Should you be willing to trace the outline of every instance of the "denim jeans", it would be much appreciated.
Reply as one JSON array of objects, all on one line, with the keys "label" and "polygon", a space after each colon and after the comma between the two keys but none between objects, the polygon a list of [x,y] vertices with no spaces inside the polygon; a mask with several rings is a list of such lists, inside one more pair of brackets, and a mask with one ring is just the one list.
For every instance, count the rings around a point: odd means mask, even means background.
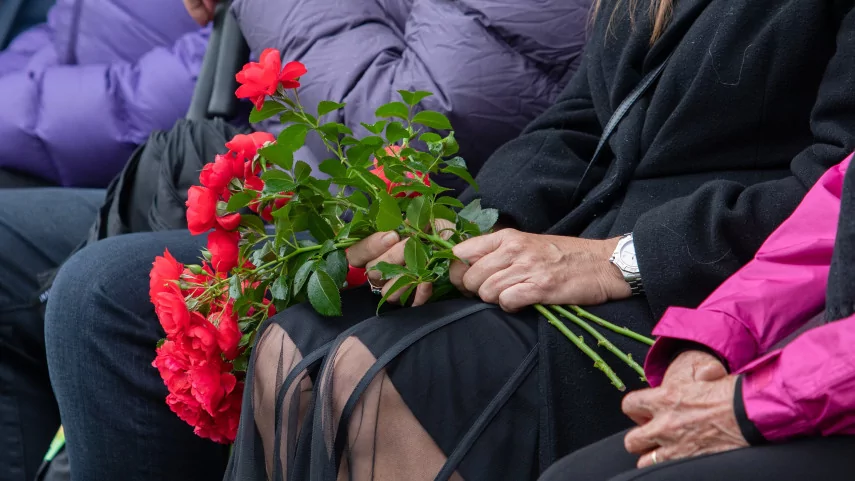
[{"label": "denim jeans", "polygon": [[148,297],[149,275],[153,259],[167,248],[181,262],[196,262],[205,240],[183,231],[124,235],[101,241],[78,252],[62,267],[53,285],[47,307],[45,333],[50,374],[65,429],[72,479],[76,481],[208,481],[222,479],[227,457],[227,447],[196,437],[191,428],[170,411],[165,402],[167,390],[152,363],[157,341],[164,335]]},{"label": "denim jeans", "polygon": [[51,189],[0,189],[0,481],[32,481],[40,463],[59,425],[59,415],[49,381],[45,355],[43,316],[37,298],[41,285],[41,274],[57,268],[86,236],[104,196],[103,190]]}]

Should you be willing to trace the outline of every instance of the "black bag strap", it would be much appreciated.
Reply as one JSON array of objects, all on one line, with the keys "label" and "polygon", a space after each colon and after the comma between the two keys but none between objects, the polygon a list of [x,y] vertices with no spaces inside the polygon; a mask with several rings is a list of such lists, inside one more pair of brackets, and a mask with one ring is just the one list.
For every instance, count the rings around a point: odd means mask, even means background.
[{"label": "black bag strap", "polygon": [[664,70],[670,58],[670,54],[659,66],[645,75],[640,82],[627,96],[620,104],[609,119],[604,128],[601,136],[593,155],[584,172],[575,190],[570,204],[571,208],[576,207],[580,195],[587,190],[584,187],[592,169],[599,161],[604,147],[619,124],[625,117],[632,107],[640,98],[646,94],[659,78]]},{"label": "black bag strap", "polygon": [[234,117],[238,113],[239,103],[234,93],[238,86],[234,76],[249,57],[249,49],[235,17],[230,11],[231,1],[221,1],[216,7],[212,30],[186,118],[193,120]]},{"label": "black bag strap", "polygon": [[7,44],[10,38],[14,23],[22,8],[25,2],[24,0],[5,0],[4,2],[0,2],[0,49],[4,48]]}]

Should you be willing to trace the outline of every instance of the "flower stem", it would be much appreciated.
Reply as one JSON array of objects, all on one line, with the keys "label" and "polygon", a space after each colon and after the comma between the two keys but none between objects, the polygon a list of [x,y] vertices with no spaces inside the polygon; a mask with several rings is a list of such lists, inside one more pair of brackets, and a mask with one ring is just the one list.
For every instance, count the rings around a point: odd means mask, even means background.
[{"label": "flower stem", "polygon": [[655,341],[652,339],[637,333],[625,327],[620,327],[590,313],[578,306],[574,306],[570,305],[569,309],[575,312],[578,316],[591,321],[612,331],[648,345],[653,345]]},{"label": "flower stem", "polygon": [[630,356],[619,349],[604,336],[587,322],[579,317],[560,306],[555,305],[550,307],[556,312],[562,316],[570,320],[578,326],[586,331],[590,334],[598,341],[598,345],[602,346],[628,365],[640,375],[642,380],[646,382],[646,379],[643,368]]},{"label": "flower stem", "polygon": [[584,353],[594,361],[594,366],[602,371],[619,391],[625,391],[626,387],[622,381],[606,362],[590,347],[585,343],[583,339],[577,336],[554,314],[541,304],[533,305],[547,320]]}]

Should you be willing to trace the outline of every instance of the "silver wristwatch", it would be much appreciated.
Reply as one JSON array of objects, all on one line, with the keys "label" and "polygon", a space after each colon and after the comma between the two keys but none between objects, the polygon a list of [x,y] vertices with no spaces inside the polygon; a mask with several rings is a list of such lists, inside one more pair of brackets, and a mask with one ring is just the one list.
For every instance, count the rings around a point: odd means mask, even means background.
[{"label": "silver wristwatch", "polygon": [[618,268],[629,285],[633,295],[639,295],[644,294],[644,289],[640,272],[636,256],[632,232],[621,237],[615,250],[609,261]]}]

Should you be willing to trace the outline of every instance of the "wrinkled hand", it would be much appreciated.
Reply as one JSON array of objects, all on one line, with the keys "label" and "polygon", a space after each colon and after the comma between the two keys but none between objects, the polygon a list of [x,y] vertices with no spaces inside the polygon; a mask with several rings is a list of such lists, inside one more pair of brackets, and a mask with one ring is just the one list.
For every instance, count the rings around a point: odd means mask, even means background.
[{"label": "wrinkled hand", "polygon": [[[382,296],[386,294],[397,278],[382,280],[380,272],[370,269],[381,262],[399,265],[405,265],[404,248],[407,240],[402,238],[395,232],[377,232],[349,248],[347,254],[349,264],[355,267],[363,267],[368,269],[367,275],[371,286],[382,287]],[[422,283],[417,286],[412,299],[414,307],[427,303],[433,293],[433,286],[429,283]],[[452,227],[452,223],[438,218],[435,222],[434,230],[440,237],[447,238],[451,233],[444,229]],[[398,303],[405,289],[401,289],[388,297],[387,302]]]},{"label": "wrinkled hand", "polygon": [[185,7],[192,18],[202,26],[206,25],[213,20],[215,8],[219,0],[184,0]]},{"label": "wrinkled hand", "polygon": [[451,264],[450,274],[451,282],[466,295],[477,295],[485,302],[498,304],[506,311],[513,312],[534,304],[567,304],[594,305],[629,297],[631,290],[618,269],[608,261],[619,240],[592,240],[561,236],[530,234],[511,229],[507,229],[470,239],[456,246],[453,251],[456,256],[465,262],[457,261]]},{"label": "wrinkled hand", "polygon": [[723,365],[713,357],[712,361],[696,355],[700,354],[709,355],[698,351],[690,351],[681,355],[669,369],[662,386],[630,393],[623,399],[623,412],[642,425],[631,430],[625,437],[625,448],[631,453],[639,455],[638,468],[644,468],[654,464],[653,452],[657,463],[742,448],[748,446],[738,426],[733,405],[736,377],[727,375]]}]

